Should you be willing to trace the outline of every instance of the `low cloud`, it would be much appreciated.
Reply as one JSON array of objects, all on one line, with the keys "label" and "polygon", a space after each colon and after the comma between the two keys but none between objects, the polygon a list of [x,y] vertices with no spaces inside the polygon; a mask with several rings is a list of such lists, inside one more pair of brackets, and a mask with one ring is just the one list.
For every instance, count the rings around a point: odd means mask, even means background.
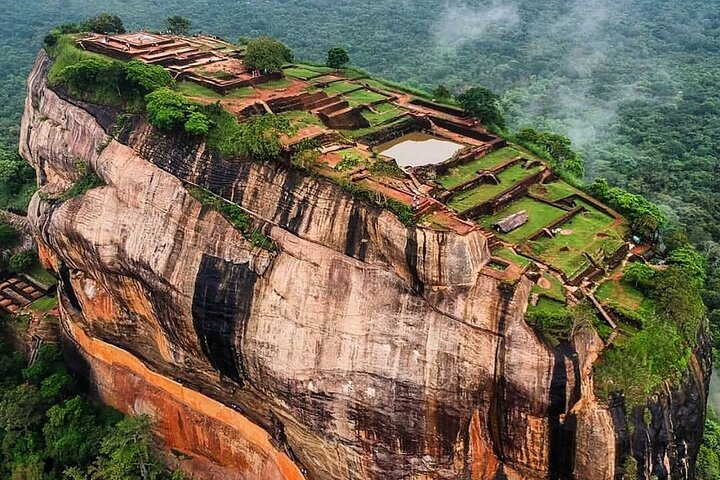
[{"label": "low cloud", "polygon": [[439,17],[432,27],[432,34],[437,48],[450,49],[457,48],[468,42],[481,40],[488,35],[496,35],[499,31],[516,26],[520,23],[520,18],[517,5],[495,1],[489,5],[472,7],[465,5],[456,5],[446,4]]}]

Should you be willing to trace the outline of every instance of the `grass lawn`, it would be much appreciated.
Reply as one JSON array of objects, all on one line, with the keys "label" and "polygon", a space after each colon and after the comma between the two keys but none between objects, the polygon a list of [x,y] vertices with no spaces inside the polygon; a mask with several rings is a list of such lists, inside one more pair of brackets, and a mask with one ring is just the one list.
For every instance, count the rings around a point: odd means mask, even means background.
[{"label": "grass lawn", "polygon": [[525,257],[519,255],[510,249],[503,246],[503,247],[499,249],[492,252],[493,256],[507,260],[518,265],[523,268],[528,266],[532,264],[532,260]]},{"label": "grass lawn", "polygon": [[218,99],[223,98],[223,95],[208,88],[200,85],[193,82],[179,82],[176,87],[178,92],[189,97],[193,97],[208,98]]},{"label": "grass lawn", "polygon": [[547,263],[561,270],[569,278],[573,278],[589,265],[589,261],[582,254],[586,253],[596,259],[601,252],[610,254],[620,247],[624,241],[621,232],[612,228],[614,220],[605,214],[591,207],[587,207],[588,211],[580,213],[560,227],[569,234],[559,234],[552,238],[544,237],[536,241],[529,242],[532,252]]},{"label": "grass lawn", "polygon": [[483,184],[469,190],[464,191],[452,196],[447,205],[452,209],[460,213],[464,212],[489,200],[541,170],[542,166],[536,166],[529,169],[525,169],[522,164],[517,164],[500,172],[497,176],[500,181],[498,185],[492,184]]},{"label": "grass lawn", "polygon": [[521,155],[521,152],[511,147],[505,147],[486,156],[456,167],[451,169],[447,174],[436,179],[445,189],[450,189],[459,185],[475,177],[479,169],[491,169],[513,158]]},{"label": "grass lawn", "polygon": [[528,211],[528,222],[512,231],[506,234],[500,233],[496,233],[498,237],[504,240],[518,244],[524,242],[529,236],[563,216],[566,212],[563,210],[532,199],[528,197],[524,197],[519,200],[512,203],[506,208],[494,216],[482,217],[476,221],[489,230],[491,230],[494,223],[522,210]]},{"label": "grass lawn", "polygon": [[354,90],[361,88],[361,86],[357,84],[345,81],[337,81],[330,84],[322,90],[329,96],[345,93]]},{"label": "grass lawn", "polygon": [[341,157],[343,159],[334,167],[336,171],[349,171],[354,169],[361,165],[367,165],[367,159],[361,152],[352,147],[336,151],[335,154]]},{"label": "grass lawn", "polygon": [[537,305],[534,306],[530,304],[528,306],[527,311],[530,312],[534,310],[543,310],[549,312],[555,313],[559,313],[565,311],[567,307],[564,302],[562,302],[541,296],[538,301]]},{"label": "grass lawn", "polygon": [[234,89],[230,91],[226,94],[226,97],[241,98],[246,98],[254,95],[255,91],[253,87],[248,86],[246,87],[242,87]]},{"label": "grass lawn", "polygon": [[319,117],[309,112],[293,110],[285,112],[278,114],[281,116],[289,119],[295,125],[299,128],[304,128],[310,126],[323,126],[323,124]]},{"label": "grass lawn", "polygon": [[643,320],[649,320],[654,316],[655,308],[653,302],[645,296],[632,285],[622,280],[613,279],[605,282],[599,286],[595,293],[596,298],[600,301],[602,305],[630,318],[639,320],[644,324]]},{"label": "grass lawn", "polygon": [[348,67],[350,68],[345,68],[341,69],[340,73],[346,78],[353,80],[354,79],[359,79],[366,78],[367,74],[363,72],[357,70],[352,67]]},{"label": "grass lawn", "polygon": [[355,107],[361,105],[368,104],[386,99],[387,97],[383,95],[377,93],[370,90],[363,89],[343,94],[344,98],[349,102],[351,106]]},{"label": "grass lawn", "polygon": [[48,287],[57,284],[57,279],[51,274],[47,271],[41,267],[40,263],[36,260],[33,264],[31,268],[25,272],[26,275]]},{"label": "grass lawn", "polygon": [[289,79],[285,78],[280,78],[282,79],[272,80],[272,81],[255,85],[259,88],[269,90],[286,88],[292,85],[292,83]]},{"label": "grass lawn", "polygon": [[57,304],[57,299],[55,296],[49,297],[51,296],[45,296],[40,298],[33,302],[30,306],[31,309],[46,312],[54,308]]},{"label": "grass lawn", "polygon": [[324,73],[311,70],[306,68],[296,67],[291,67],[283,70],[285,74],[290,76],[304,80],[312,79],[324,75]]},{"label": "grass lawn", "polygon": [[562,199],[579,192],[570,185],[562,181],[557,181],[552,183],[540,185],[540,184],[532,186],[530,192],[539,197],[551,202],[555,202]]},{"label": "grass lawn", "polygon": [[378,113],[373,112],[369,110],[364,110],[362,113],[363,117],[370,122],[371,126],[375,126],[387,122],[404,114],[406,112],[390,103],[383,103],[372,106]]},{"label": "grass lawn", "polygon": [[254,95],[254,91],[252,87],[243,87],[232,90],[227,95],[223,95],[208,88],[192,82],[181,82],[177,84],[177,91],[188,97],[203,98],[220,99],[228,97],[243,98]]},{"label": "grass lawn", "polygon": [[532,285],[532,293],[537,293],[542,296],[565,303],[565,294],[563,286],[560,280],[549,272],[545,272],[542,277],[550,284],[550,288],[546,289],[537,284]]},{"label": "grass lawn", "polygon": [[365,79],[360,82],[362,83],[377,89],[385,91],[388,91],[388,93],[394,93],[392,88],[381,82],[377,80],[373,79]]},{"label": "grass lawn", "polygon": [[322,65],[315,65],[311,64],[297,63],[296,67],[304,69],[322,74],[327,74],[335,72],[336,70],[330,67]]},{"label": "grass lawn", "polygon": [[408,121],[407,117],[403,116],[389,123],[376,126],[373,126],[366,128],[351,130],[346,130],[342,133],[347,137],[351,139],[358,139],[374,133],[379,132],[387,128],[397,125],[401,124]]}]

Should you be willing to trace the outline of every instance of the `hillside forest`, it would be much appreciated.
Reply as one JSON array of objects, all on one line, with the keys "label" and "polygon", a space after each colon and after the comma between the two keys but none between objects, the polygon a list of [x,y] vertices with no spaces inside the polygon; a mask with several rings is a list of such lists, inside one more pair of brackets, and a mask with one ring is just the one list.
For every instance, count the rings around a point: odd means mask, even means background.
[{"label": "hillside forest", "polygon": [[[665,233],[669,239],[686,238],[705,255],[708,274],[704,296],[712,331],[720,338],[720,56],[720,10],[715,2],[704,0],[598,0],[500,1],[380,0],[374,2],[273,0],[240,2],[221,0],[213,2],[124,0],[54,0],[33,3],[10,0],[0,21],[0,207],[22,212],[34,188],[33,172],[15,155],[24,95],[24,82],[47,31],[62,22],[77,22],[104,10],[119,14],[129,29],[163,30],[166,16],[177,14],[192,20],[192,31],[208,31],[232,40],[268,34],[291,46],[297,58],[324,63],[328,49],[339,45],[348,51],[352,65],[368,70],[371,74],[431,91],[440,85],[457,95],[478,84],[499,94],[509,129],[517,131],[526,126],[567,134],[584,160],[587,180],[599,178],[655,201],[670,220]],[[698,479],[720,478],[720,424],[710,419]]]}]

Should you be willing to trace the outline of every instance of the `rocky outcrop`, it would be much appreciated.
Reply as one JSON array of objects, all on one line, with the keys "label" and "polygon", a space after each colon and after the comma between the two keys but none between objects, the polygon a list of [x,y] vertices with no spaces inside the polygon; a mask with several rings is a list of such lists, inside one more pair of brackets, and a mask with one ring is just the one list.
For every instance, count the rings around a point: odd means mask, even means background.
[{"label": "rocky outcrop", "polygon": [[[579,334],[573,343],[550,349],[524,321],[531,282],[525,278],[512,285],[482,272],[490,257],[485,237],[477,231],[464,236],[422,228],[406,228],[390,213],[353,198],[329,181],[303,174],[283,164],[228,161],[208,151],[194,139],[163,136],[137,118],[117,129],[111,111],[75,102],[48,88],[44,77],[50,61],[41,54],[30,77],[22,128],[21,153],[37,170],[41,188],[29,207],[29,216],[43,259],[59,273],[65,347],[105,401],[124,410],[150,413],[157,421],[158,433],[168,447],[198,458],[184,464],[203,478],[284,479],[466,479],[616,478],[632,448],[621,428],[624,414],[598,406],[592,392],[591,366],[603,344],[592,331]],[[702,430],[706,365],[699,363],[691,378],[699,395],[685,395],[681,389],[657,403],[657,435],[649,437],[647,463],[652,470],[662,461],[674,475],[693,463]],[[220,215],[204,207],[188,193],[188,185],[200,185],[243,207],[278,247],[275,253],[255,248]],[[44,201],[45,196],[67,189],[78,177],[77,160],[84,160],[106,184],[58,205]]]}]

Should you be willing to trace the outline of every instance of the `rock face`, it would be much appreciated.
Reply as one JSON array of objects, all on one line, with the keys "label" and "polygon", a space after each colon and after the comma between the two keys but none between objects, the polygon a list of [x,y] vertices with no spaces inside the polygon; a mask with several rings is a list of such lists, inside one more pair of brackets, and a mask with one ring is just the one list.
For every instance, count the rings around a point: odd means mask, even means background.
[{"label": "rock face", "polygon": [[[531,281],[508,284],[488,274],[489,250],[480,231],[463,236],[421,228],[407,229],[391,214],[354,199],[335,185],[280,164],[226,161],[191,139],[163,137],[139,119],[129,122],[118,134],[111,111],[65,99],[45,85],[49,59],[41,54],[31,75],[22,126],[21,153],[37,170],[43,194],[63,191],[79,177],[76,162],[83,159],[107,184],[61,204],[49,204],[40,193],[31,202],[29,218],[44,261],[58,271],[66,351],[103,399],[121,409],[152,414],[164,445],[193,457],[183,465],[202,478],[281,479],[515,479],[570,478],[600,480],[619,478],[630,454],[636,456],[640,478],[690,479],[702,433],[709,366],[707,348],[699,350],[684,385],[651,402],[649,425],[641,411],[626,419],[623,406],[604,408],[594,400],[591,372],[603,344],[594,332],[580,331],[572,343],[552,350],[524,322]],[[203,207],[187,191],[190,185],[201,185],[244,207],[278,246],[276,254],[255,248],[218,214]]]}]

